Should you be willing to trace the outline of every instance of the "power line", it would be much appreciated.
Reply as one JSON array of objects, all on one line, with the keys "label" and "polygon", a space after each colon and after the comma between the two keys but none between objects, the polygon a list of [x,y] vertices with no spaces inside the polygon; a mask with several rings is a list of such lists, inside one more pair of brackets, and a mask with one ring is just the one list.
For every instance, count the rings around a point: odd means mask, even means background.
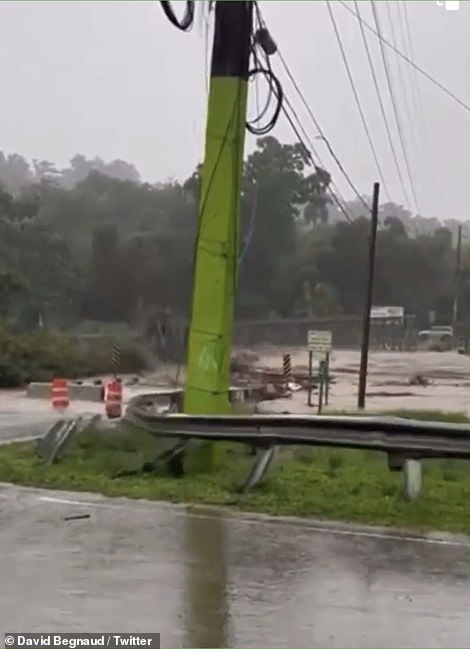
[{"label": "power line", "polygon": [[[291,103],[284,93],[284,98],[281,109],[311,162],[318,168],[312,156],[311,150],[315,155],[323,169],[327,169],[321,158],[312,141],[302,124],[302,122]],[[316,127],[322,138],[327,145],[330,153],[356,195],[369,212],[370,208],[356,188],[339,160],[333,150],[322,129],[300,89],[285,61],[278,47],[277,48],[277,53],[289,77],[306,108]],[[331,181],[331,186],[327,190],[332,199],[348,221],[352,224],[352,221],[343,205],[346,203],[334,181]],[[258,3],[255,0],[255,8],[259,24],[265,27],[266,25],[261,13]],[[285,104],[288,106],[297,120],[298,128],[295,126],[294,121],[286,109]],[[310,150],[305,144],[302,137],[299,132],[299,128],[303,133],[305,138],[310,146]]]},{"label": "power line", "polygon": [[[398,11],[402,36],[402,40],[406,56],[409,58],[414,59],[413,49],[406,0],[399,0],[398,5]],[[419,87],[419,78],[416,70],[413,70],[416,81],[414,84],[411,77],[412,69],[410,66],[406,66],[409,85],[411,89],[412,101],[413,101],[415,113],[420,117],[422,113],[422,105],[420,100]]]},{"label": "power line", "polygon": [[[397,60],[398,79],[403,91],[405,108],[410,125],[413,125],[413,118],[408,95],[402,67],[402,60]],[[394,44],[396,48],[398,43],[392,10],[392,3],[386,1],[387,14],[390,24],[391,36],[393,44]],[[416,135],[416,129],[411,129],[412,137]]]},{"label": "power line", "polygon": [[[374,84],[378,100],[388,139],[398,176],[406,203],[410,204],[407,190],[404,181],[394,143],[386,112],[372,58],[364,27],[361,21],[359,19],[359,26]],[[360,12],[358,0],[353,0],[359,17],[360,16]]]},{"label": "power line", "polygon": [[[318,168],[312,155],[311,150],[314,153],[322,168],[327,169],[323,162],[311,139],[306,132],[295,110],[289,100],[285,96],[284,98],[285,102],[296,117],[299,128],[298,129],[295,124],[284,105],[282,109],[291,127],[306,153],[307,157],[317,170]],[[334,189],[328,188],[327,192],[350,224],[353,223],[345,208],[345,201],[335,183],[331,181],[332,188]],[[306,146],[301,134],[299,133],[299,129],[303,132],[303,134],[309,145],[310,149]]]},{"label": "power line", "polygon": [[[425,112],[423,107],[421,87],[421,79],[416,69],[408,65],[406,67],[409,74],[409,82],[412,89],[412,96],[416,114],[418,117],[417,121],[419,130],[421,134],[422,148],[425,163],[430,179],[431,183],[435,184],[436,179],[431,156],[427,155],[427,147],[429,131]],[[403,25],[405,54],[410,60],[415,60],[414,50],[409,17],[407,0],[400,0],[399,3]]]},{"label": "power line", "polygon": [[[470,105],[462,100],[440,82],[397,48],[391,43],[377,30],[367,23],[364,19],[360,17],[360,20],[367,29],[380,39],[380,42],[391,49],[400,57],[413,67],[418,72],[425,77],[431,82],[468,112],[470,112]],[[347,11],[357,17],[357,14],[348,6],[344,0],[337,0]]]},{"label": "power line", "polygon": [[[386,78],[391,100],[397,128],[406,167],[413,197],[417,211],[419,212],[418,202],[415,190],[407,153],[404,140],[400,117],[396,103],[393,88],[392,81],[385,50],[383,46],[383,42],[381,39],[380,46],[382,59],[385,71]],[[372,10],[375,24],[377,29],[377,33],[381,35],[380,21],[374,0],[370,0]]]},{"label": "power line", "polygon": [[[344,177],[360,202],[362,202],[369,212],[370,208],[355,186],[338,157],[335,153],[330,143],[321,127],[310,106],[299,87],[282,54],[278,46],[277,48],[277,53],[282,64],[290,80],[299,96],[322,139],[325,143],[330,153]],[[260,21],[264,26],[265,22],[263,19],[257,2],[255,2],[255,7]]]},{"label": "power line", "polygon": [[[277,99],[279,111],[283,112],[298,140],[301,145],[306,158],[309,163],[314,165],[316,170],[320,169],[316,164],[311,152],[312,150],[323,167],[323,163],[311,140],[305,130],[294,108],[288,98],[284,96],[282,88],[279,82],[272,71],[268,54],[265,51],[265,69],[261,63],[254,43],[252,47],[252,53],[255,64],[254,70],[265,70],[270,73],[265,75],[269,88],[268,99],[263,110],[260,110],[259,88],[257,82],[258,78],[254,75],[255,82],[255,96],[258,116],[253,122],[259,121],[265,114],[269,106],[272,95]],[[254,188],[254,194],[251,209],[251,216],[247,234],[242,252],[239,259],[239,267],[245,256],[254,233],[258,201],[259,187],[257,182]],[[352,224],[352,221],[334,190],[328,187],[327,192],[331,198],[336,204],[347,220]],[[259,28],[265,26],[258,8],[255,4]],[[298,128],[286,107],[286,106],[287,105],[297,121]],[[311,150],[307,147],[299,130],[301,131],[311,148]],[[256,134],[256,129],[248,128],[249,131]],[[276,83],[272,83],[272,79],[276,79]],[[332,181],[331,185],[336,188]]]},{"label": "power line", "polygon": [[326,0],[329,15],[344,64],[354,97],[361,119],[362,123],[375,163],[378,173],[386,192],[390,196],[380,164],[374,143],[371,136],[367,122],[354,81],[351,70],[334,15],[330,0]]},{"label": "power line", "polygon": [[283,56],[278,48],[278,56],[290,80],[298,94],[307,111],[322,139],[325,143],[332,157],[352,190],[360,202],[370,211],[369,205],[366,202],[354,184],[332,147],[306,99],[305,98]]}]

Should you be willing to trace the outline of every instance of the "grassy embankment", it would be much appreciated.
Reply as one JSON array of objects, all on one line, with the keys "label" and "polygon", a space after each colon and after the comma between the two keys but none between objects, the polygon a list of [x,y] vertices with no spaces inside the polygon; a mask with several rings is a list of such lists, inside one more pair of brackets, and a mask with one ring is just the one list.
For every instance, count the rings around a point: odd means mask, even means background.
[{"label": "grassy embankment", "polygon": [[[187,462],[187,475],[179,480],[166,475],[142,473],[126,477],[118,477],[123,470],[139,469],[144,462],[153,460],[158,450],[157,442],[151,436],[136,430],[122,429],[114,434],[95,431],[80,436],[59,462],[51,467],[45,467],[37,457],[31,444],[17,444],[0,447],[0,480],[27,485],[58,489],[97,492],[107,495],[191,503],[227,505],[241,509],[281,515],[292,515],[407,527],[423,530],[436,529],[470,533],[470,464],[456,461],[427,461],[424,465],[424,488],[421,498],[415,503],[405,503],[402,494],[402,474],[389,472],[385,456],[379,453],[330,449],[294,449],[283,452],[270,470],[264,483],[243,496],[237,495],[236,486],[242,483],[253,461],[242,445],[224,445],[222,468],[210,475],[192,474],[189,458]],[[402,411],[397,415],[466,423],[469,418],[459,413]]]}]

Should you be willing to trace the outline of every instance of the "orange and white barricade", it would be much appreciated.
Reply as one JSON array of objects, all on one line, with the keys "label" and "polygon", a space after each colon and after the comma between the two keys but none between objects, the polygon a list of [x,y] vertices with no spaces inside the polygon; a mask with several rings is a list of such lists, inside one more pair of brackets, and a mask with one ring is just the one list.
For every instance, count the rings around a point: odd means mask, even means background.
[{"label": "orange and white barricade", "polygon": [[66,410],[70,406],[70,401],[68,391],[68,383],[67,379],[55,378],[52,383],[52,395],[51,393],[52,406],[55,410],[60,411]]},{"label": "orange and white barricade", "polygon": [[122,416],[122,385],[121,381],[114,379],[108,383],[105,398],[105,413],[108,418],[117,418]]}]

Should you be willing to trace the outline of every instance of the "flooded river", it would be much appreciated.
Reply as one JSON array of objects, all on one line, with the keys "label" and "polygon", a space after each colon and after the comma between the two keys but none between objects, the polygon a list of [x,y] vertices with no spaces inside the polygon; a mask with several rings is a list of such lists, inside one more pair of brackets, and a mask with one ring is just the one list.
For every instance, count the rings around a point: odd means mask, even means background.
[{"label": "flooded river", "polygon": [[[0,493],[2,532],[0,536],[0,616],[2,632],[52,631],[161,632],[162,647],[469,647],[468,603],[470,599],[470,540],[409,539],[372,531],[241,516],[174,506],[2,486]],[[64,520],[73,515],[90,515],[82,519]]]}]

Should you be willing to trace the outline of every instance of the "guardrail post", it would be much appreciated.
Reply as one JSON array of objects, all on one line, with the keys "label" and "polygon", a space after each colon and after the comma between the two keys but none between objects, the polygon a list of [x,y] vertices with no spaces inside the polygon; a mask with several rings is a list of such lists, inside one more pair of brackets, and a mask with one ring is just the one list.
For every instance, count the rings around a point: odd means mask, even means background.
[{"label": "guardrail post", "polygon": [[420,494],[422,486],[422,466],[420,460],[410,459],[406,459],[404,465],[404,488],[406,501],[416,501]]}]

